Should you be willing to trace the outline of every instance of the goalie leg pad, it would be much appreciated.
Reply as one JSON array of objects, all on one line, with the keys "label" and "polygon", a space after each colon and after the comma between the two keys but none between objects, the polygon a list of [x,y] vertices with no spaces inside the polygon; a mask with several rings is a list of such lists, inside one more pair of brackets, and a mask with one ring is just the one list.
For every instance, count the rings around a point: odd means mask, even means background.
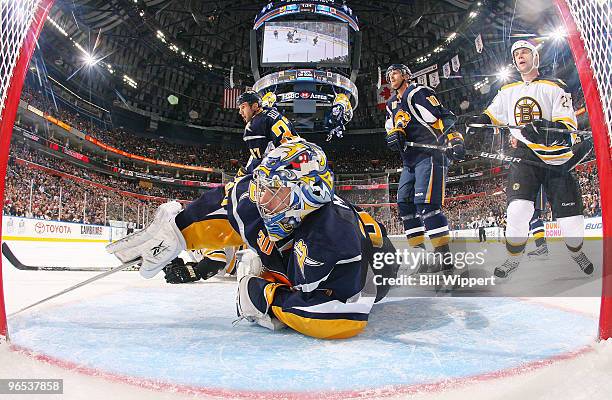
[{"label": "goalie leg pad", "polygon": [[262,278],[252,275],[246,275],[239,280],[237,297],[236,301],[237,307],[237,313],[239,317],[258,324],[273,331],[282,329],[287,326],[276,318],[271,316],[268,312],[273,299],[275,289],[283,284],[271,283]]},{"label": "goalie leg pad", "polygon": [[186,247],[185,240],[175,222],[175,218],[182,210],[181,204],[173,201],[161,205],[157,210],[153,221],[143,230],[127,236],[106,246],[106,250],[124,263],[142,257],[140,272],[143,277],[150,278],[154,276],[181,253]]}]

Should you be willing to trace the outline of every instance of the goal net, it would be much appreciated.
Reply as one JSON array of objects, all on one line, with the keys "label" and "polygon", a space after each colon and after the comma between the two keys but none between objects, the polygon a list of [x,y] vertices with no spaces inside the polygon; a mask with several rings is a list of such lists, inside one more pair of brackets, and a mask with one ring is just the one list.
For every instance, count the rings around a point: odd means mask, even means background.
[{"label": "goal net", "polygon": [[[10,140],[16,112],[24,79],[29,61],[36,44],[37,38],[52,4],[52,0],[23,0],[13,1],[1,0],[0,5],[0,17],[1,23],[0,46],[0,174],[1,178],[0,195],[4,195],[4,179],[6,172]],[[6,317],[2,282],[1,267],[0,269],[0,338],[7,335]]]},{"label": "goal net", "polygon": [[612,203],[612,90],[612,51],[610,39],[612,24],[612,5],[609,1],[599,0],[554,0],[568,33],[568,40],[575,61],[586,102],[594,141],[600,184],[600,196],[602,207],[603,235],[603,280],[599,334],[601,339],[612,338],[612,248],[610,240],[612,236],[612,225],[611,208],[603,206]]},{"label": "goal net", "polygon": [[389,192],[389,179],[386,174],[385,176],[360,179],[343,180],[335,182],[335,190],[338,195],[350,202],[357,205],[377,220],[385,225],[389,229],[397,219],[393,218]]}]

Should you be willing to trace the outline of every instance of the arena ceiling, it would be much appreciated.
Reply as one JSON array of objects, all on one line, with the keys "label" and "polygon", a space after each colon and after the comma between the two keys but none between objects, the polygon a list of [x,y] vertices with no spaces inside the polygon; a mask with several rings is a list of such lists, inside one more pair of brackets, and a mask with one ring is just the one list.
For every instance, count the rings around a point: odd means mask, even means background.
[{"label": "arena ceiling", "polygon": [[[58,26],[47,23],[40,40],[39,64],[44,61],[48,74],[72,89],[88,95],[93,100],[107,105],[119,102],[167,117],[206,125],[212,122],[206,118],[220,105],[224,81],[233,65],[235,82],[252,85],[249,54],[249,35],[254,17],[268,2],[247,0],[56,0],[50,16]],[[357,82],[360,93],[360,106],[357,115],[367,116],[376,113],[376,79],[378,66],[384,69],[391,62],[404,62],[414,69],[460,54],[464,79],[443,81],[438,89],[447,94],[442,98],[455,103],[449,106],[456,109],[462,99],[469,97],[474,83],[484,74],[492,73],[491,66],[510,62],[506,53],[510,39],[525,34],[541,34],[558,22],[550,1],[534,0],[472,1],[460,0],[400,1],[347,0],[346,4],[351,7],[359,19],[362,36],[361,67]],[[104,60],[92,67],[85,65],[83,54],[74,47],[74,42],[78,43],[97,60]],[[474,37],[482,33],[486,50],[481,56],[474,51]],[[166,98],[172,94],[179,98],[179,103],[172,107]],[[229,118],[227,124],[240,126],[238,118]],[[124,75],[138,83],[136,88],[129,86]],[[416,61],[430,54],[428,61],[419,66]],[[198,118],[188,118],[191,110],[198,111]],[[176,44],[175,50],[169,47],[169,43]],[[454,32],[457,38],[448,42]],[[375,124],[371,117],[366,124]]]}]

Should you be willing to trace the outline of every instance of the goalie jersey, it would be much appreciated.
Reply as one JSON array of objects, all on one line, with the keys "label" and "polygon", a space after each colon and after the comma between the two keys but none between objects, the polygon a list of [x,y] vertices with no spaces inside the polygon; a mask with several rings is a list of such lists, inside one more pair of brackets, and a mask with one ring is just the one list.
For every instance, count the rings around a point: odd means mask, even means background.
[{"label": "goalie jersey", "polygon": [[[493,124],[500,125],[522,125],[530,123],[536,120],[544,120],[553,122],[555,126],[563,129],[576,130],[577,124],[571,96],[563,82],[557,79],[538,78],[530,82],[517,81],[503,86],[484,113],[490,118]],[[572,147],[576,140],[575,134],[549,134],[541,132],[542,136],[538,143],[532,142],[525,138],[519,129],[511,129],[510,133],[524,146],[532,150],[535,155],[546,164],[555,165],[561,165],[573,156]]]},{"label": "goalie jersey", "polygon": [[[218,207],[220,191],[209,191],[193,202],[176,217],[176,223],[186,240],[188,248],[199,245],[215,243],[229,245],[244,243],[257,252],[267,270],[262,277],[276,284],[271,308],[275,316],[296,330],[310,336],[330,338],[350,337],[365,329],[372,304],[386,294],[388,287],[374,285],[374,271],[371,266],[375,252],[395,252],[382,226],[366,213],[360,212],[339,197],[307,216],[288,238],[274,243],[270,240],[253,198],[255,190],[251,175],[237,180],[229,191],[225,206]],[[375,272],[388,278],[397,273],[396,266]]]},{"label": "goalie jersey", "polygon": [[[387,119],[385,125],[387,131],[394,127],[403,126],[407,141],[426,144],[439,144],[444,138],[446,133],[455,123],[457,119],[454,113],[442,106],[432,89],[423,85],[412,83],[406,89],[400,98],[395,94],[387,101],[386,108]],[[403,166],[412,167],[425,158],[433,156],[442,158],[440,151],[411,147],[407,147],[402,153]]]},{"label": "goalie jersey", "polygon": [[251,173],[258,166],[262,159],[269,151],[288,140],[298,137],[292,123],[274,107],[263,107],[252,119],[246,126],[244,130],[243,140],[246,142],[250,152],[250,157],[246,167],[248,173]]}]

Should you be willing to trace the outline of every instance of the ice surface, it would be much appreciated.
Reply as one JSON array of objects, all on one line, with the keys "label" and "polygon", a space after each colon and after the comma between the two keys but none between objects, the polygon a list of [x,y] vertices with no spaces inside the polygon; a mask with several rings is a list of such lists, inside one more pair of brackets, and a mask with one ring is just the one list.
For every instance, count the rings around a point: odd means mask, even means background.
[{"label": "ice surface", "polygon": [[[77,365],[116,376],[138,378],[131,384],[80,374],[43,363],[23,354],[0,347],[0,377],[64,377],[67,398],[108,398],[109,394],[118,398],[180,398],[193,395],[183,388],[213,388],[230,391],[202,392],[198,395],[212,394],[252,397],[252,391],[279,391],[290,397],[302,392],[335,393],[336,399],[357,396],[360,389],[384,388],[367,393],[367,397],[465,398],[476,399],[608,399],[612,380],[612,343],[595,344],[598,300],[593,298],[512,299],[486,298],[442,298],[392,299],[374,308],[365,333],[353,339],[342,341],[326,341],[311,339],[289,331],[274,333],[244,322],[233,328],[235,283],[217,281],[186,285],[168,285],[159,277],[146,281],[133,272],[120,272],[48,304],[10,319],[9,326],[14,344],[55,359],[68,361],[70,369]],[[2,260],[9,312],[92,276],[90,272],[68,272],[18,271]],[[156,381],[167,382],[168,386],[154,392],[133,385]],[[72,252],[74,258],[96,257],[95,249]],[[562,358],[540,369],[538,360],[548,360]]]}]

